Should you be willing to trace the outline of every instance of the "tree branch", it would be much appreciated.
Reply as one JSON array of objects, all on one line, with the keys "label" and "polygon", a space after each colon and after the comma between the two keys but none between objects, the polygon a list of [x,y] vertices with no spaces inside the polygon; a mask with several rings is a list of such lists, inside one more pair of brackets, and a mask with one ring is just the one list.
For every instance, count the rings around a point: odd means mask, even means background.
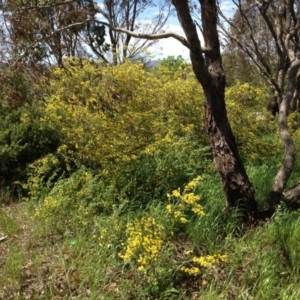
[{"label": "tree branch", "polygon": [[[127,34],[135,38],[151,40],[155,40],[169,38],[173,38],[177,40],[182,44],[190,50],[190,46],[185,38],[175,33],[170,32],[153,34],[149,34],[137,33],[133,31],[122,28],[115,27],[112,25],[106,22],[100,21],[96,21],[100,24],[104,25],[108,27],[113,31]],[[203,52],[207,52],[209,50],[207,49],[203,49]]]},{"label": "tree branch", "polygon": [[25,6],[18,11],[23,12],[30,10],[42,9],[46,9],[58,6],[62,6],[67,4],[71,4],[76,2],[76,0],[68,0],[66,1],[53,3],[51,4],[42,5],[32,6],[26,6],[26,4],[22,2],[22,4]]},{"label": "tree branch", "polygon": [[[121,28],[114,27],[105,22],[99,21],[99,23],[108,26],[114,31],[127,34],[135,38],[151,40],[156,40],[168,38],[173,38],[177,40],[190,50],[190,46],[185,38],[175,33],[169,32],[157,34],[146,34],[138,33],[128,30]],[[201,50],[204,54],[210,51],[211,49],[202,46]]]},{"label": "tree branch", "polygon": [[29,49],[33,48],[36,44],[42,41],[46,40],[60,32],[79,26],[81,26],[93,20],[90,19],[87,19],[81,22],[75,23],[74,23],[56,30],[50,34],[46,36],[40,37],[42,38],[37,39],[27,47],[25,49],[23,53],[15,62],[13,65],[15,66],[27,53]]}]

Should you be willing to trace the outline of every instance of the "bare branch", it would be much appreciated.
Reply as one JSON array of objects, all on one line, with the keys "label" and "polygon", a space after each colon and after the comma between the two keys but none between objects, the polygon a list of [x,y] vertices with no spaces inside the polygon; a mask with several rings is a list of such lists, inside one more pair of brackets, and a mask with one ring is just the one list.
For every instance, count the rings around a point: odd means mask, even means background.
[{"label": "bare branch", "polygon": [[7,236],[3,236],[1,237],[0,238],[0,242],[1,242],[5,241],[8,237]]},{"label": "bare branch", "polygon": [[[115,64],[127,58],[138,58],[142,50],[148,48],[162,38],[172,37],[167,35],[157,36],[154,35],[163,33],[163,27],[173,10],[173,9],[169,0],[160,1],[156,6],[153,0],[125,0],[119,1],[103,0],[103,6],[96,6],[95,10],[105,18],[105,22],[109,23],[108,29],[110,41],[113,63]],[[143,16],[143,21],[139,22],[139,17],[147,12],[148,8],[153,6],[158,7],[159,13],[149,21]],[[186,47],[188,46],[183,37],[176,37],[172,34],[176,38]],[[129,50],[134,45],[139,51],[129,52]],[[143,34],[136,34],[143,31]],[[131,40],[136,37],[135,41]]]},{"label": "bare branch", "polygon": [[[257,44],[254,40],[253,35],[251,31],[251,36],[250,40],[254,43],[252,44],[248,42],[244,41],[245,45],[238,39],[236,35],[232,35],[227,28],[226,28],[221,24],[218,25],[221,30],[223,35],[228,39],[235,42],[235,43],[251,60],[254,64],[259,73],[274,87],[276,91],[280,92],[280,88],[276,82],[275,78],[273,78],[271,70],[265,60],[259,52],[259,48]],[[243,34],[238,27],[219,10],[219,13],[226,23],[236,30],[239,34]],[[245,15],[243,13],[243,18]]]},{"label": "bare branch", "polygon": [[60,32],[62,32],[69,29],[86,24],[91,21],[92,21],[91,19],[87,19],[83,21],[82,22],[74,23],[64,27],[60,28],[48,35],[37,39],[32,43],[28,46],[26,47],[22,55],[15,61],[14,65],[15,65],[27,54],[28,50],[32,49],[35,45],[42,41],[44,41],[55,35]]},{"label": "bare branch", "polygon": [[[190,46],[186,39],[182,36],[175,33],[170,32],[153,34],[148,35],[150,34],[137,33],[133,31],[122,28],[115,27],[110,24],[106,22],[101,21],[97,21],[98,23],[106,26],[110,28],[112,31],[124,33],[129,35],[135,38],[151,40],[156,40],[168,38],[173,38],[177,40],[190,50]],[[208,48],[204,48],[200,50],[203,52],[208,52],[209,50]]]}]

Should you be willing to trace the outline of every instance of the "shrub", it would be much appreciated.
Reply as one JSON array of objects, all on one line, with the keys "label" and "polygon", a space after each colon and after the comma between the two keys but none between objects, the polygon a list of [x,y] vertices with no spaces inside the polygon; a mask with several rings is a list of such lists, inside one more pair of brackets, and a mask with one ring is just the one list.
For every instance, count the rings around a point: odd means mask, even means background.
[{"label": "shrub", "polygon": [[277,124],[275,120],[266,109],[266,102],[268,98],[268,93],[263,89],[252,86],[248,83],[243,84],[239,83],[226,90],[226,100],[228,112],[228,117],[230,121],[240,152],[245,159],[252,160],[262,161],[269,157],[277,155],[281,153],[281,147],[279,138],[277,132]]},{"label": "shrub", "polygon": [[[112,67],[103,67],[98,64],[87,61],[79,61],[71,59],[66,62],[69,66],[68,71],[56,69],[54,73],[55,78],[51,83],[52,93],[47,105],[45,118],[51,122],[61,133],[67,148],[68,155],[72,156],[82,164],[95,168],[110,163],[126,162],[137,157],[140,152],[171,135],[178,136],[194,135],[200,132],[198,128],[201,123],[201,100],[202,90],[194,78],[186,80],[178,79],[171,82],[166,78],[162,79],[144,70],[142,65],[127,63]],[[200,137],[200,142],[206,139]]]},{"label": "shrub", "polygon": [[26,179],[26,168],[28,164],[45,155],[48,153],[55,152],[59,144],[59,136],[57,131],[47,122],[41,122],[40,120],[43,114],[44,106],[41,96],[42,92],[40,88],[35,83],[35,79],[27,74],[28,70],[12,70],[6,69],[0,74],[5,80],[0,83],[0,93],[1,97],[0,104],[0,116],[1,120],[0,127],[0,175],[6,185],[10,185]]}]

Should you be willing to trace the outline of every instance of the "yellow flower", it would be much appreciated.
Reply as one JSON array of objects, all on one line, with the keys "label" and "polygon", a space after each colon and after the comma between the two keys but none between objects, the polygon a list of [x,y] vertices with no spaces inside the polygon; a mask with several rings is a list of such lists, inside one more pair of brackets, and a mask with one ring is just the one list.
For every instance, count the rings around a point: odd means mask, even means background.
[{"label": "yellow flower", "polygon": [[138,267],[138,270],[144,273],[145,273],[145,270],[146,272],[144,265],[143,267],[142,265]]},{"label": "yellow flower", "polygon": [[145,216],[140,219],[136,219],[132,222],[127,225],[126,233],[127,235],[127,242],[122,245],[124,252],[119,254],[119,255],[124,261],[128,261],[132,260],[137,262],[139,265],[138,269],[144,272],[146,266],[157,260],[162,247],[164,241],[163,237],[164,233],[164,227],[156,222],[154,218],[149,216]]},{"label": "yellow flower", "polygon": [[171,213],[172,211],[172,205],[170,204],[166,206],[166,209],[168,213]]},{"label": "yellow flower", "polygon": [[186,267],[181,267],[180,270],[192,276],[196,276],[200,273],[200,269],[197,267],[192,267],[188,268]]},{"label": "yellow flower", "polygon": [[180,222],[184,224],[188,222],[186,218],[182,217],[179,219]]},{"label": "yellow flower", "polygon": [[173,196],[177,198],[179,198],[181,195],[179,190],[173,190],[172,195]]}]

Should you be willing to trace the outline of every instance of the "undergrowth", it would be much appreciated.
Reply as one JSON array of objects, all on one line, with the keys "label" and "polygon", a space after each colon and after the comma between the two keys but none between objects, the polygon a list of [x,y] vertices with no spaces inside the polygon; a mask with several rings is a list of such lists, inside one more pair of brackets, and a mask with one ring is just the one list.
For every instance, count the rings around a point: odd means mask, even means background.
[{"label": "undergrowth", "polygon": [[[8,213],[5,207],[1,210],[1,227],[8,238],[6,244],[8,248],[5,262],[1,267],[2,300],[12,291],[15,296],[10,299],[25,299],[29,295],[34,299],[52,299],[59,297],[78,299],[298,299],[300,295],[299,280],[300,262],[298,249],[300,212],[289,212],[287,207],[281,206],[271,220],[254,228],[245,230],[239,222],[239,211],[228,213],[221,207],[224,200],[219,178],[213,174],[208,174],[185,186],[178,195],[178,188],[171,195],[178,197],[176,201],[167,198],[165,203],[155,201],[149,202],[146,209],[134,210],[125,213],[116,207],[111,212],[93,216],[74,209],[63,215],[57,213],[52,215],[52,223],[46,218],[39,218],[30,204],[21,210]],[[179,207],[181,202],[186,205],[181,196],[190,191],[191,186],[203,211],[199,216],[187,207]],[[29,235],[21,229],[24,220],[19,220],[18,214],[28,214],[27,223],[34,229]],[[262,171],[262,167],[251,166],[254,184],[260,179],[254,175]],[[175,218],[175,211],[181,212]],[[172,211],[168,209],[172,202]],[[27,239],[22,241],[24,234]]]},{"label": "undergrowth", "polygon": [[[57,68],[47,82],[37,84],[38,93],[32,95],[34,104],[11,108],[9,103],[0,103],[4,122],[1,126],[2,146],[0,171],[18,192],[4,186],[0,195],[0,273],[0,299],[248,299],[300,299],[299,279],[300,263],[298,242],[300,237],[300,213],[282,205],[271,219],[251,227],[241,222],[242,211],[225,209],[225,198],[220,179],[215,170],[202,119],[203,93],[187,64],[173,70],[163,65],[148,73],[141,65],[126,63],[119,66],[106,68],[93,62],[70,59],[66,61],[67,70]],[[228,113],[249,177],[255,188],[259,206],[263,208],[275,175],[281,163],[281,148],[277,135],[276,120],[265,111],[267,91],[247,84],[239,83],[226,91]],[[297,117],[291,115],[290,124],[294,138],[299,135]],[[297,179],[299,170],[297,165],[292,180]],[[20,202],[12,201],[12,195],[18,195]]]}]

